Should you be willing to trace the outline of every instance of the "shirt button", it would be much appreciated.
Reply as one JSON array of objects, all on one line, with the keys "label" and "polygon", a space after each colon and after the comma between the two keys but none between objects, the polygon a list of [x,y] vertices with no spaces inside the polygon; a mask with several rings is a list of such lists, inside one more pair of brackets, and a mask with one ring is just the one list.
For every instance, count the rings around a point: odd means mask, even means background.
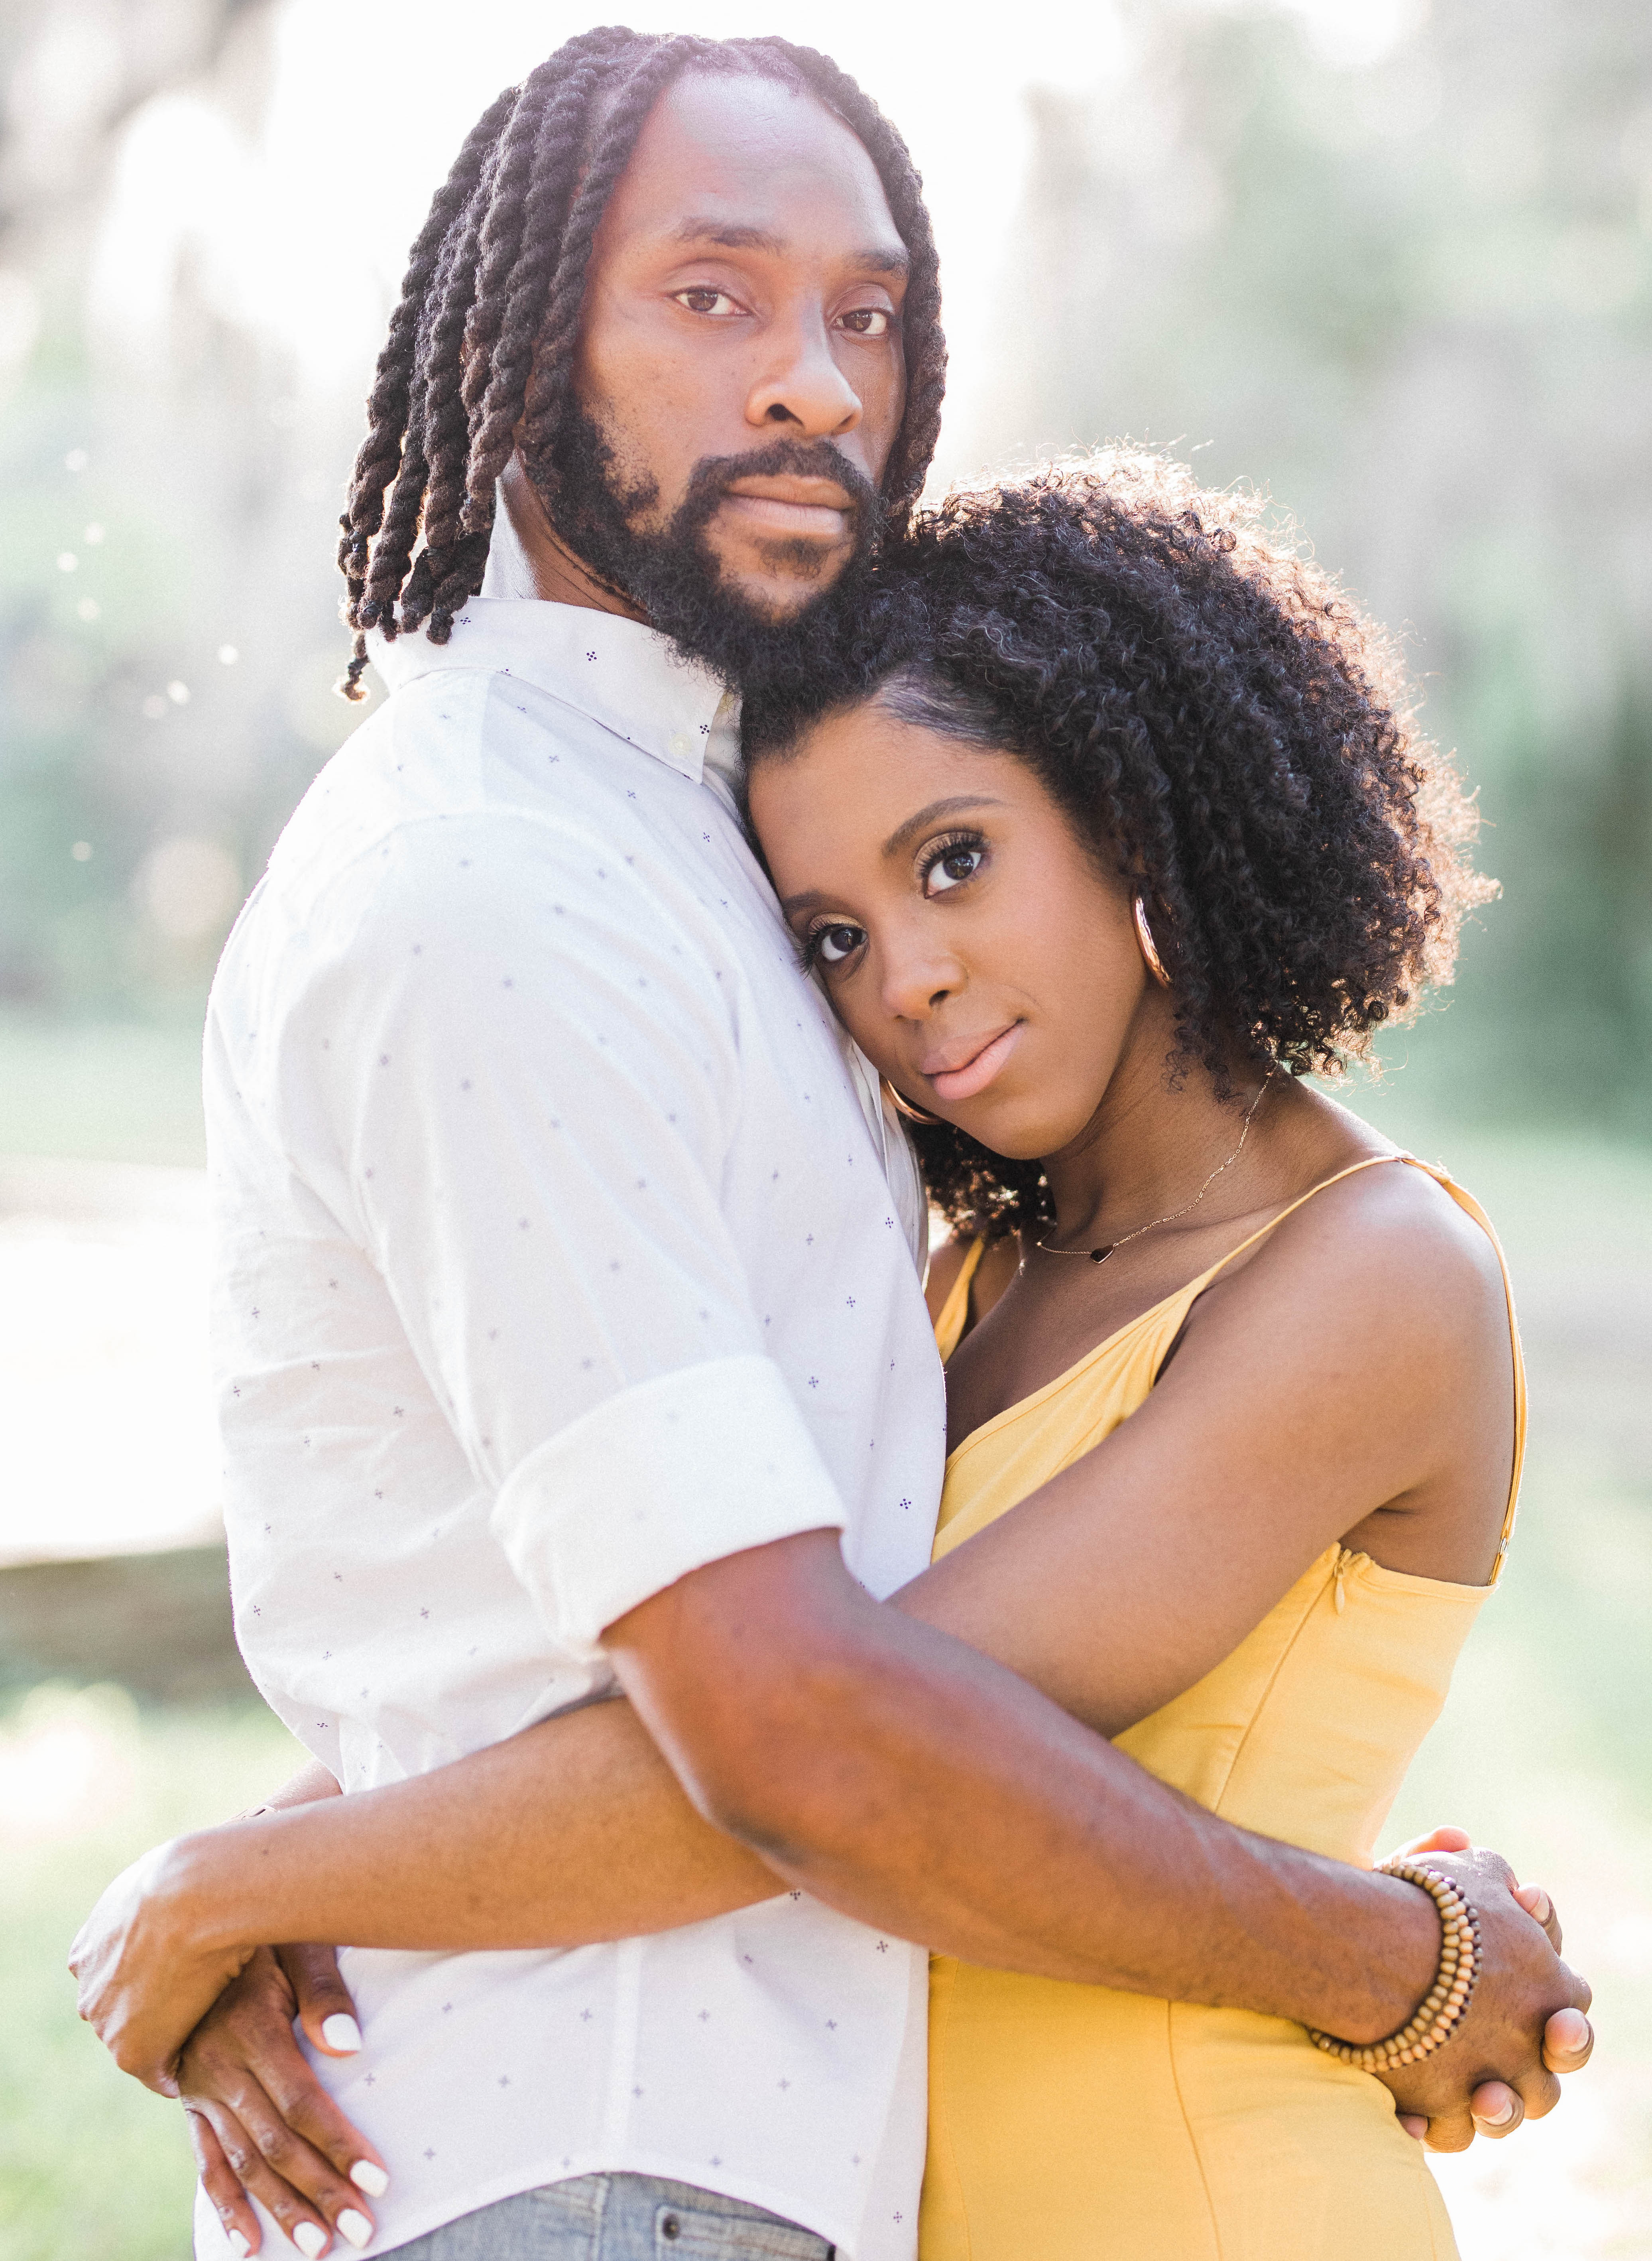
[{"label": "shirt button", "polygon": [[673,734],[669,741],[669,750],[672,754],[680,757],[687,756],[690,750],[690,742],[687,735],[682,732],[677,732]]},{"label": "shirt button", "polygon": [[680,2218],[675,2214],[668,2213],[662,2217],[660,2226],[660,2233],[662,2239],[670,2242],[677,2240],[681,2236],[682,2228]]}]

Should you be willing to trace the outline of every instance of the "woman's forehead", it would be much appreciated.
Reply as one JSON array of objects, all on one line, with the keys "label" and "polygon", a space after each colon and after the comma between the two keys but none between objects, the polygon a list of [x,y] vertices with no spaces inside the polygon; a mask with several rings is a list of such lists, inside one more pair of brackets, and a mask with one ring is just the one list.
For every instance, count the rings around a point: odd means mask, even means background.
[{"label": "woman's forehead", "polygon": [[1013,806],[1046,798],[1038,778],[1019,757],[902,717],[875,696],[830,714],[807,728],[783,757],[758,759],[749,778],[748,791],[753,818],[772,861],[781,854],[790,863],[832,850],[881,858],[901,845],[898,836],[916,816],[939,804]]}]

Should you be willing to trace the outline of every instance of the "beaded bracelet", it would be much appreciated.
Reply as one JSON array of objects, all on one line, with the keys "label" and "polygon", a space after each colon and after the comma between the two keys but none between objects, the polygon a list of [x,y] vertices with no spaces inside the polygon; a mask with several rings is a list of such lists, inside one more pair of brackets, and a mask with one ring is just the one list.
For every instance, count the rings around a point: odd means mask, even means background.
[{"label": "beaded bracelet", "polygon": [[1315,2045],[1348,2064],[1370,2072],[1421,2061],[1441,2049],[1462,2023],[1479,1974],[1481,1955],[1478,1917],[1456,1884],[1397,1857],[1381,1864],[1378,1872],[1392,1875],[1427,1891],[1434,1901],[1441,1926],[1441,1952],[1433,1986],[1408,2023],[1386,2039],[1368,2046],[1353,2045],[1311,2028],[1306,2030]]}]

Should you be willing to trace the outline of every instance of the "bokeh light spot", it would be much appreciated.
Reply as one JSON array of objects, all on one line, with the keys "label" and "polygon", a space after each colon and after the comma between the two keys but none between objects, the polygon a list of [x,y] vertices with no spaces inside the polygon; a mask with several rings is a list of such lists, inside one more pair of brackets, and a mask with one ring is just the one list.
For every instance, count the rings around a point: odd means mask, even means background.
[{"label": "bokeh light spot", "polygon": [[222,926],[238,906],[240,896],[240,871],[236,857],[222,843],[208,838],[179,835],[159,843],[146,858],[134,880],[134,894],[140,907],[161,933],[175,941],[192,942]]}]

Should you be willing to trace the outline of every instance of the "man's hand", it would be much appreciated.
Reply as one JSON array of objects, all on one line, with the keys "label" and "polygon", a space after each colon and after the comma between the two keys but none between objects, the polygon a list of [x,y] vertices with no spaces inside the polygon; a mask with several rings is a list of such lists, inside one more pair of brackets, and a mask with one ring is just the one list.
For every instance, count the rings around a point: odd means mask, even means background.
[{"label": "man's hand", "polygon": [[79,1981],[78,2013],[93,2027],[121,2069],[162,2094],[176,2095],[175,2064],[182,2042],[225,1988],[244,1967],[253,1950],[248,1947],[201,1944],[189,1911],[175,1844],[154,1848],[119,1875],[104,1893],[72,1943],[68,1965]]},{"label": "man's hand", "polygon": [[248,2197],[256,2198],[301,2252],[324,2253],[334,2230],[357,2248],[369,2242],[375,2227],[366,2198],[383,2194],[390,2178],[379,2154],[355,2130],[317,2078],[294,2034],[296,2017],[316,2048],[331,2056],[348,2056],[360,2044],[352,2006],[330,1948],[297,1947],[259,1950],[190,2038],[182,2054],[178,2078],[203,2188],[237,2251],[255,2252],[261,2243],[259,2218]]},{"label": "man's hand", "polygon": [[1379,2075],[1394,2095],[1403,2124],[1438,2151],[1465,2150],[1478,2132],[1498,2138],[1513,2133],[1525,2117],[1543,2117],[1560,2099],[1559,2075],[1581,2069],[1591,2053],[1593,2035],[1585,2014],[1591,1999],[1590,1986],[1559,1959],[1562,1933],[1548,1895],[1538,1885],[1518,1886],[1508,1865],[1496,1854],[1473,1847],[1461,1830],[1441,1829],[1404,1849],[1460,1885],[1479,1915],[1484,1954],[1481,1975],[1462,2024],[1448,2045],[1426,2060]]}]

